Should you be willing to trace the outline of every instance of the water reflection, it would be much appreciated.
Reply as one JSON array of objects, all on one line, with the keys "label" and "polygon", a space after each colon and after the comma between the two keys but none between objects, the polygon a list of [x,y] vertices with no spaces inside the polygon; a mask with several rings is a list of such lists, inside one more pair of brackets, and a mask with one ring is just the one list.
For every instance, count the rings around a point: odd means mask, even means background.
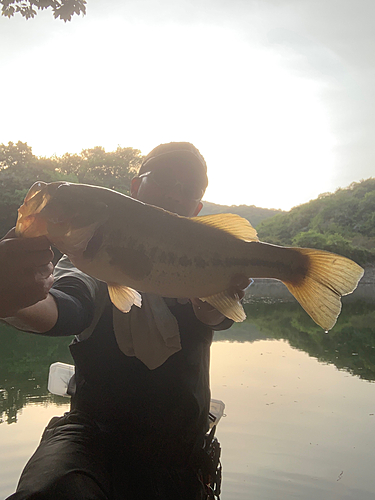
[{"label": "water reflection", "polygon": [[[245,304],[247,319],[244,323],[236,324],[229,330],[215,333],[215,341],[250,342],[267,339],[284,339],[293,347],[307,353],[321,362],[335,365],[338,369],[347,371],[369,381],[375,381],[375,305],[363,302],[345,304],[334,330],[326,334],[311,320],[298,304],[290,303],[282,303],[266,304],[261,302]],[[7,325],[0,323],[0,422],[13,423],[17,422],[17,413],[26,405],[48,402],[59,404],[66,404],[66,399],[49,394],[47,390],[48,369],[51,363],[58,361],[73,363],[68,347],[71,338],[50,338],[17,331]]]},{"label": "water reflection", "polygon": [[216,397],[226,402],[226,417],[220,422],[218,433],[223,452],[223,500],[240,500],[251,498],[262,500],[289,500],[293,498],[304,500],[350,500],[372,500],[375,496],[375,483],[373,479],[373,468],[375,437],[373,431],[375,386],[329,364],[322,364],[306,353],[290,347],[286,340],[262,340],[255,342],[216,342],[212,349],[212,368],[211,387]]},{"label": "water reflection", "polygon": [[47,389],[48,371],[50,364],[58,360],[72,364],[72,360],[68,347],[70,338],[52,338],[20,332],[0,322],[0,424],[5,422],[9,424],[17,422],[18,414],[23,407],[29,405],[54,403],[58,405],[66,403],[66,399],[50,394]]},{"label": "water reflection", "polygon": [[[213,397],[225,401],[227,417],[220,422],[218,433],[223,453],[223,500],[254,498],[261,500],[300,498],[304,500],[330,499],[371,500],[375,495],[372,466],[375,446],[375,435],[373,431],[375,386],[365,382],[375,380],[375,307],[370,304],[346,304],[334,330],[327,335],[313,323],[297,304],[284,303],[272,304],[255,303],[246,305],[247,320],[225,332],[216,332],[212,352],[211,384]],[[20,471],[37,445],[44,426],[52,416],[66,412],[68,400],[47,393],[48,366],[55,361],[70,363],[69,338],[53,339],[19,332],[0,323],[0,413],[3,423],[18,425],[0,425],[3,457],[0,461],[0,497],[4,498],[14,490]]]},{"label": "water reflection", "polygon": [[290,303],[281,303],[267,304],[260,302],[247,304],[245,308],[247,316],[246,322],[234,325],[231,329],[224,333],[219,332],[215,334],[215,340],[227,340],[239,342],[252,341],[263,339],[284,339],[293,347],[307,353],[321,362],[335,365],[339,369],[343,369],[354,375],[370,381],[375,380],[375,304],[360,302],[344,304],[343,309],[333,330],[327,334],[311,320],[298,304]]}]

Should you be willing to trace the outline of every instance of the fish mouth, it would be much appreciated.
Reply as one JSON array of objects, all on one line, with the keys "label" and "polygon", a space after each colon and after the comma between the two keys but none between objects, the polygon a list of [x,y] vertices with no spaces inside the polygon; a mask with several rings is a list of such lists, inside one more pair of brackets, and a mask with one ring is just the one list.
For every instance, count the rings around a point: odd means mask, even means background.
[{"label": "fish mouth", "polygon": [[[103,225],[107,221],[110,214],[107,204],[97,199],[92,200],[92,194],[91,189],[88,194],[82,193],[82,189],[77,190],[75,184],[64,182],[58,182],[47,184],[43,182],[37,182],[30,189],[26,196],[23,204],[19,209],[16,230],[17,236],[30,237],[46,236],[51,243],[64,253],[69,253],[73,256],[78,256],[85,250],[99,226]],[[88,250],[88,254],[99,251],[104,236],[93,238]]]},{"label": "fish mouth", "polygon": [[47,235],[48,231],[48,223],[53,221],[49,220],[49,217],[45,217],[44,210],[50,203],[55,191],[63,184],[67,184],[64,182],[57,182],[48,184],[42,181],[38,181],[32,185],[28,192],[22,205],[18,210],[18,217],[16,227],[16,235],[26,237],[35,237]]}]

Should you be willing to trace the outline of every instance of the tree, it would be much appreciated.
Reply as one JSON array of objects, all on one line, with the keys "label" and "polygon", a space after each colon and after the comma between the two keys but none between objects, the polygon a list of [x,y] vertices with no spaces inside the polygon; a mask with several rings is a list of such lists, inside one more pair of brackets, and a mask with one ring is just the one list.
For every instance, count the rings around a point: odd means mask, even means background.
[{"label": "tree", "polygon": [[40,180],[51,182],[58,179],[54,167],[46,162],[46,159],[39,160],[32,152],[32,148],[25,143],[19,141],[15,144],[9,141],[8,145],[0,144],[0,238],[9,229],[14,225],[16,219],[18,207],[22,204],[25,195],[30,187],[35,181]]},{"label": "tree", "polygon": [[22,203],[27,192],[33,183],[39,180],[46,182],[52,182],[61,180],[69,182],[77,182],[102,186],[118,191],[129,195],[131,180],[137,173],[142,161],[141,151],[128,147],[118,147],[114,152],[106,152],[104,148],[98,147],[83,150],[80,154],[65,154],[61,157],[44,158],[33,155],[32,148],[19,140],[17,143],[0,144],[0,238],[16,223],[17,210]]},{"label": "tree", "polygon": [[43,10],[48,8],[52,8],[54,19],[59,18],[65,21],[70,21],[74,14],[86,14],[86,0],[0,0],[0,4],[2,5],[2,15],[3,15],[9,18],[13,16],[16,12],[27,19],[33,18],[37,14],[37,10]]},{"label": "tree", "polygon": [[375,261],[375,178],[370,178],[357,183],[353,183],[347,188],[338,190],[332,194],[325,193],[314,200],[294,208],[290,212],[277,215],[262,222],[257,228],[260,239],[274,244],[285,245],[303,246],[322,249],[338,253],[353,259],[363,264]]},{"label": "tree", "polygon": [[56,171],[66,175],[74,175],[79,183],[89,184],[102,186],[119,191],[125,194],[129,194],[131,180],[139,170],[142,160],[141,152],[137,149],[129,147],[123,148],[118,146],[115,152],[106,152],[103,147],[98,146],[90,149],[85,149],[79,154],[72,154],[66,153],[60,158],[56,158]]},{"label": "tree", "polygon": [[9,141],[8,145],[0,144],[0,172],[8,168],[11,169],[16,169],[23,166],[36,160],[32,152],[32,148],[25,143],[19,141],[15,144]]}]

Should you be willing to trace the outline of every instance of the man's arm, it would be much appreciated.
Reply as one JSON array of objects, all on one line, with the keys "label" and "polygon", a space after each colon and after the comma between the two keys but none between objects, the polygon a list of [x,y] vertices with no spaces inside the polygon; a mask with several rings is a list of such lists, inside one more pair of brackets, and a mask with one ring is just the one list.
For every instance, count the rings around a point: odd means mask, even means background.
[{"label": "man's arm", "polygon": [[96,281],[86,275],[87,280],[83,281],[83,273],[74,274],[73,269],[70,265],[71,273],[58,272],[57,275],[60,275],[52,287],[46,300],[41,301],[27,309],[20,310],[14,318],[7,318],[6,321],[21,330],[37,333],[49,336],[63,336],[78,335],[90,325],[94,316],[95,308],[95,300],[96,290],[94,286],[90,286],[90,282]]},{"label": "man's arm", "polygon": [[[223,322],[226,318],[223,314],[208,303],[204,302],[197,298],[193,298],[191,301],[195,315],[202,322],[209,326],[214,327],[218,325]],[[236,275],[232,277],[230,289],[228,290],[230,295],[240,300],[244,297],[246,288],[251,284],[251,280],[241,275]]]},{"label": "man's arm", "polygon": [[44,237],[25,239],[27,238],[16,238],[14,228],[0,240],[0,318],[19,328],[28,326],[30,331],[46,331],[52,327],[57,319],[57,306],[49,291],[53,283],[52,266],[53,253],[48,240]]},{"label": "man's arm", "polygon": [[44,333],[52,329],[56,324],[58,317],[58,309],[54,298],[49,292],[47,297],[33,305],[19,310],[12,316],[4,318],[4,321],[9,324],[20,330],[36,333]]}]

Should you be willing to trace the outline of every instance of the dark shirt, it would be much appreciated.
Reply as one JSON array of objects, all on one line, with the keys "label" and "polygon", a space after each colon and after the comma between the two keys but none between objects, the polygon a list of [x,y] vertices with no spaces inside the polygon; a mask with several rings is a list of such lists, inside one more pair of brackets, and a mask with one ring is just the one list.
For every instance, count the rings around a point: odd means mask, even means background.
[{"label": "dark shirt", "polygon": [[[59,313],[57,322],[53,329],[45,334],[50,336],[77,335],[70,347],[76,368],[76,393],[72,399],[72,408],[85,412],[104,429],[119,434],[119,442],[130,442],[142,460],[184,462],[202,440],[208,429],[208,416],[210,400],[209,373],[210,347],[213,333],[212,329],[197,319],[190,303],[183,304],[173,301],[168,307],[177,320],[180,332],[181,350],[172,355],[158,368],[151,370],[134,356],[126,356],[118,347],[113,329],[113,309],[105,285],[84,275],[73,268],[69,271],[56,270],[58,278],[51,291],[57,303]],[[226,329],[233,323],[226,319],[217,329]],[[96,325],[88,335],[84,332],[92,322]],[[99,306],[95,294],[95,286],[97,295],[100,288],[102,293]],[[94,316],[98,314],[100,304],[100,317],[95,320]]]}]

